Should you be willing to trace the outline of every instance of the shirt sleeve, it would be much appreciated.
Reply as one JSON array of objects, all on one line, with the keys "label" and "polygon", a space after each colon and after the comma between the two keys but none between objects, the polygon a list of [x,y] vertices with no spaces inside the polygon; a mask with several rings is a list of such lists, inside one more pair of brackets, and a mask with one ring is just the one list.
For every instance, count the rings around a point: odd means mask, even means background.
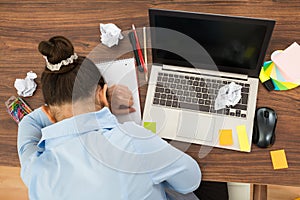
[{"label": "shirt sleeve", "polygon": [[[198,188],[200,184],[201,180],[201,171],[198,164],[193,158],[186,154],[182,152],[182,154],[178,159],[168,166],[154,173],[152,178],[154,183],[157,184],[162,183],[167,187],[180,193],[185,194],[192,192]],[[171,146],[170,144],[170,148],[175,148]]]},{"label": "shirt sleeve", "polygon": [[[193,191],[199,187],[201,180],[201,172],[198,164],[193,158],[169,144],[157,135],[146,129],[133,123],[126,123],[120,126],[122,130],[128,130],[126,135],[130,135],[132,141],[134,152],[144,155],[143,165],[141,164],[145,171],[147,171],[150,169],[154,169],[151,173],[152,182],[155,184],[161,184],[171,189],[183,194],[189,193]],[[124,149],[129,148],[124,144],[123,139],[122,144],[125,146]]]},{"label": "shirt sleeve", "polygon": [[24,117],[19,124],[18,131],[18,135],[17,146],[19,158],[21,166],[21,174],[29,167],[28,164],[32,161],[29,161],[33,158],[31,157],[38,156],[39,153],[43,151],[43,149],[40,149],[37,145],[40,140],[42,136],[41,129],[47,126],[52,124],[49,120],[45,113],[44,113],[40,107],[29,114]]}]

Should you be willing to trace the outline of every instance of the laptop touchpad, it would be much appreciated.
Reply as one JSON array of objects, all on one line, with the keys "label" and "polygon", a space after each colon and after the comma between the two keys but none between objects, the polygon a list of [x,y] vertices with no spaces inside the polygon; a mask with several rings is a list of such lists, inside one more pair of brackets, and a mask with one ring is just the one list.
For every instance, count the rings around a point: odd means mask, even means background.
[{"label": "laptop touchpad", "polygon": [[206,141],[211,141],[212,139],[213,128],[212,125],[213,117],[208,115],[203,116],[198,113],[189,112],[182,111],[179,115],[178,123],[177,136],[182,137],[193,139],[196,139]]}]

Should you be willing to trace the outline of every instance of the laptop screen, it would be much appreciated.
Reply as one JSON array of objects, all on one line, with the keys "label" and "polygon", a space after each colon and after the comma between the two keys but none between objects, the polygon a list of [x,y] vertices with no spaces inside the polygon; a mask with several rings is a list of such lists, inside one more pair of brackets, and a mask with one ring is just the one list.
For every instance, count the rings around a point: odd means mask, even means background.
[{"label": "laptop screen", "polygon": [[[275,21],[271,20],[229,16],[209,14],[167,10],[149,9],[149,14],[151,30],[151,36],[153,63],[199,68],[237,73],[246,74],[253,77],[258,77],[259,72],[262,65],[275,23]],[[173,30],[171,31],[162,31],[157,28],[162,28],[166,30]],[[205,52],[197,50],[200,46]],[[194,46],[190,43],[196,43],[199,47]],[[211,58],[209,60],[207,54]]]}]

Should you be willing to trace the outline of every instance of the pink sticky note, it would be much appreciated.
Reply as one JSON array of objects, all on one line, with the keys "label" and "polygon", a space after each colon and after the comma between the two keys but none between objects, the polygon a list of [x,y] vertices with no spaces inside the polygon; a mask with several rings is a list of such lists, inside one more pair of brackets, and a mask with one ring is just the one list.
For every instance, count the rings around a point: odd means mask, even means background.
[{"label": "pink sticky note", "polygon": [[285,77],[287,82],[298,82],[300,79],[300,46],[295,41],[294,43],[284,50],[283,52],[279,53],[272,57],[272,60],[282,73],[284,77]]}]

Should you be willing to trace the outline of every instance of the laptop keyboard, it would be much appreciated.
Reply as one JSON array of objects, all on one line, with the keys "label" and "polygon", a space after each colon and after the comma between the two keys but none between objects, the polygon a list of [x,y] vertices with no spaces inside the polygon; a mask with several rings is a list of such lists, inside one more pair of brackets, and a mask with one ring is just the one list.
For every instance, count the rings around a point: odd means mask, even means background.
[{"label": "laptop keyboard", "polygon": [[232,82],[224,79],[210,78],[190,75],[186,76],[171,73],[159,72],[158,74],[153,102],[154,105],[176,108],[192,110],[197,111],[208,113],[213,113],[221,115],[225,115],[243,118],[247,118],[247,107],[249,91],[250,84],[236,81],[233,82],[242,86],[241,93],[242,97],[238,104],[233,107],[232,106],[221,109],[216,111],[214,108],[215,100],[217,96],[219,89],[225,85],[230,84],[228,83]]}]

